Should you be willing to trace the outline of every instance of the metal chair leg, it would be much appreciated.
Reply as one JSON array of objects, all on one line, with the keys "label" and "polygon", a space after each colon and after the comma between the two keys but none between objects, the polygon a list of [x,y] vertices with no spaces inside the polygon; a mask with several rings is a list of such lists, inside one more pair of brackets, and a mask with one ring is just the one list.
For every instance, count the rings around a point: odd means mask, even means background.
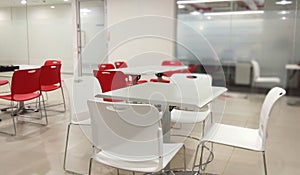
[{"label": "metal chair leg", "polygon": [[88,175],[91,175],[92,168],[93,158],[90,158],[89,168]]},{"label": "metal chair leg", "polygon": [[64,110],[65,112],[66,110],[66,106],[64,94],[62,85],[61,87],[61,91],[63,100]]},{"label": "metal chair leg", "polygon": [[262,152],[263,157],[264,169],[264,171],[265,175],[267,175],[267,167],[266,160],[265,151]]},{"label": "metal chair leg", "polygon": [[65,147],[64,157],[63,166],[64,171],[68,171],[66,168],[66,163],[67,151],[69,139],[69,135],[71,123],[68,124],[67,133]]}]

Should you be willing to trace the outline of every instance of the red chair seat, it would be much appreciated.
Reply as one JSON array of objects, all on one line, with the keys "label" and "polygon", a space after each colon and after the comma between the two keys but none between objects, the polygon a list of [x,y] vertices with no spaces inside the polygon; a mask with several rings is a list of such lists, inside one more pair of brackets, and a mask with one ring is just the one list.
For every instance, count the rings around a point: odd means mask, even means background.
[{"label": "red chair seat", "polygon": [[10,82],[7,80],[0,80],[0,86],[3,85],[8,84]]},{"label": "red chair seat", "polygon": [[60,88],[60,87],[59,83],[58,85],[41,85],[41,90],[44,91],[52,91]]},{"label": "red chair seat", "polygon": [[27,94],[14,94],[14,98],[12,98],[12,94],[5,95],[1,96],[0,97],[2,99],[13,101],[19,102],[24,101],[31,100],[36,98],[40,96],[40,94],[38,93],[29,93]]}]

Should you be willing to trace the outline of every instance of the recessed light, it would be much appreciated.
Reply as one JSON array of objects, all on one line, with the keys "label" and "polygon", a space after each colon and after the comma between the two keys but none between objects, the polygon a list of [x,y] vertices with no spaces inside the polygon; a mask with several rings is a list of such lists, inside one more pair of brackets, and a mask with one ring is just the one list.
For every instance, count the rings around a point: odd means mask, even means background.
[{"label": "recessed light", "polygon": [[178,8],[181,9],[185,8],[185,6],[180,4],[179,3]]},{"label": "recessed light", "polygon": [[287,11],[283,10],[285,11],[283,11],[277,12],[282,15],[289,14],[291,12]]},{"label": "recessed light", "polygon": [[292,1],[282,0],[281,1],[277,1],[276,4],[279,5],[285,5],[292,4]]},{"label": "recessed light", "polygon": [[54,9],[56,7],[54,6],[50,6],[51,9]]},{"label": "recessed light", "polygon": [[21,2],[20,3],[24,5],[27,3],[27,0],[21,0]]}]

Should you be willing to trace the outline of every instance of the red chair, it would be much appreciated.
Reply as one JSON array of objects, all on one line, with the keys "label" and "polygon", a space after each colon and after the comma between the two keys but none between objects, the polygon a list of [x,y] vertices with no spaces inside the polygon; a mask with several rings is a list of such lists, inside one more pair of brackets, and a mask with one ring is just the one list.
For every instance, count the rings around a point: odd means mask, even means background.
[{"label": "red chair", "polygon": [[[48,64],[50,65],[45,65],[41,67],[41,71],[40,78],[41,88],[42,92],[46,92],[53,91],[59,89],[61,90],[63,103],[64,107],[64,112],[66,109],[64,94],[62,86],[61,77],[61,64]],[[56,106],[57,104],[53,105],[51,106]]]},{"label": "red chair", "polygon": [[115,66],[114,65],[110,63],[105,63],[107,64],[98,64],[98,68],[101,72],[102,71],[109,69],[115,69]]},{"label": "red chair", "polygon": [[42,95],[42,99],[44,108],[46,124],[43,125],[48,125],[48,122],[44,101],[41,90],[40,79],[40,74],[41,70],[39,67],[38,69],[16,70],[13,75],[12,77],[11,88],[11,93],[6,95],[0,95],[0,99],[2,99],[12,101],[11,104],[12,113],[11,114],[12,119],[14,128],[14,133],[1,132],[3,133],[12,135],[16,135],[16,126],[14,117],[19,114],[13,110],[14,106],[13,102],[19,102],[20,105],[26,101],[27,101],[38,98],[39,100],[39,110],[41,113],[41,119],[43,115],[41,108],[40,99]]},{"label": "red chair", "polygon": [[[126,79],[127,77],[123,72],[119,71],[99,71],[101,70],[97,71],[96,77],[98,80],[100,84],[103,93],[104,92],[105,92],[122,88],[127,87]],[[119,100],[117,100],[108,98],[104,98],[104,101],[117,102],[121,101]]]},{"label": "red chair", "polygon": [[[183,63],[181,61],[177,60],[164,60],[161,65],[164,66],[183,66]],[[168,72],[163,72],[162,76],[170,77],[175,73],[180,73],[183,71],[166,71]],[[161,77],[154,79],[150,79],[151,82],[157,82],[168,83],[171,81],[161,78],[163,77]]]},{"label": "red chair", "polygon": [[44,65],[50,65],[61,64],[61,61],[59,60],[46,60],[44,63]]},{"label": "red chair", "polygon": [[[128,80],[127,81],[127,85],[133,85],[136,83],[133,83],[133,81],[136,81],[137,85],[138,84],[140,84],[148,82],[147,80],[137,80],[137,82],[136,79],[137,79],[141,76],[132,76],[132,81],[130,81],[128,76],[127,75]],[[115,66],[117,69],[120,68],[127,68],[128,66],[126,62],[122,61],[116,61],[118,62],[114,62]]]}]

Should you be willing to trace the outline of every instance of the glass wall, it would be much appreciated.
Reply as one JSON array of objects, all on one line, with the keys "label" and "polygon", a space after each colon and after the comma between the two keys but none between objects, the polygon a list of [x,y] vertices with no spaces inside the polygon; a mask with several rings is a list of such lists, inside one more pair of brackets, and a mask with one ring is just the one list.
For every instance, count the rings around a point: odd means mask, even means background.
[{"label": "glass wall", "polygon": [[[212,64],[217,61],[223,64],[232,63],[250,63],[250,60],[254,59],[258,61],[260,65],[262,75],[280,77],[281,81],[281,86],[285,87],[287,80],[287,71],[284,66],[289,63],[296,64],[300,59],[300,49],[299,26],[299,17],[297,1],[290,1],[292,4],[282,5],[276,4],[276,1],[260,1],[264,4],[259,4],[255,1],[256,6],[251,10],[252,7],[232,1],[219,3],[179,4],[183,1],[178,1],[178,13],[177,17],[179,21],[177,35],[179,43],[190,43],[189,48],[183,46],[179,44],[177,47],[177,58],[184,61],[188,64],[197,62],[201,64]],[[206,42],[200,43],[196,43],[195,36],[191,36],[191,32],[187,30],[182,30],[180,25],[185,24],[198,33]],[[208,42],[217,55],[207,51]],[[246,13],[234,14],[230,12],[243,12],[241,11],[253,12],[252,14]]]}]

